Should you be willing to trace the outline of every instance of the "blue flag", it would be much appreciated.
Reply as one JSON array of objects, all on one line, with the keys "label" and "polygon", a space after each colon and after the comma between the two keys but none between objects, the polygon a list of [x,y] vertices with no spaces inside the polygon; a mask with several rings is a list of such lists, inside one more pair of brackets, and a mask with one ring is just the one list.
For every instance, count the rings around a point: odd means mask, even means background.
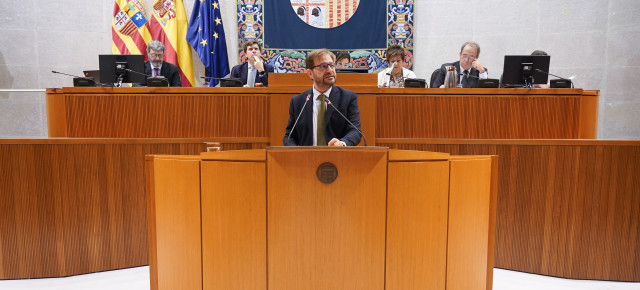
[{"label": "blue flag", "polygon": [[214,78],[221,78],[230,73],[225,36],[218,0],[196,0],[192,12],[188,27],[187,36],[187,40],[194,49],[205,67],[206,71],[206,77],[211,77],[209,80],[209,85],[214,86],[218,84],[219,80]]}]

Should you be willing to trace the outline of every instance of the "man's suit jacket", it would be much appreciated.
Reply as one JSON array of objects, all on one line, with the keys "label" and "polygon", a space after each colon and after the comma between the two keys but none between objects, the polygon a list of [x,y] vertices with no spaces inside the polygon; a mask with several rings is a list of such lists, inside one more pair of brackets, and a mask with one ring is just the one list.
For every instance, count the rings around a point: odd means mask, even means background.
[{"label": "man's suit jacket", "polygon": [[[167,62],[163,62],[160,71],[160,75],[166,78],[169,83],[170,87],[180,87],[182,86],[180,73],[178,67],[172,64]],[[145,73],[148,77],[152,76],[151,66],[148,60],[145,64]]]},{"label": "man's suit jacket", "polygon": [[[243,85],[247,85],[248,69],[248,62],[234,66],[232,69],[230,77],[233,78],[241,78]],[[263,75],[256,72],[255,83],[262,83],[264,87],[268,86],[268,72],[274,72],[274,67],[263,61],[264,69],[265,69]]]},{"label": "man's suit jacket", "polygon": [[[327,108],[325,118],[325,138],[328,143],[332,138],[336,138],[346,143],[347,146],[354,146],[360,143],[361,137],[359,131],[361,126],[356,93],[334,85],[328,98],[334,106],[354,124],[359,130],[354,129],[333,107],[327,104]],[[314,104],[313,95],[313,89],[310,89],[292,98],[290,102],[289,115],[290,115],[283,140],[284,145],[289,146],[313,146],[313,108]],[[304,106],[304,110],[295,128],[291,131],[294,123]],[[304,104],[308,95],[309,100],[305,107]]]},{"label": "man's suit jacket", "polygon": [[[444,82],[447,70],[446,67],[449,66],[455,66],[458,74],[459,74],[463,74],[463,70],[461,70],[459,61],[451,63],[446,63],[441,66],[440,72],[433,84],[433,88],[438,88],[445,83]],[[478,88],[478,83],[479,71],[472,67],[470,69],[469,76],[466,81],[462,81],[463,88]],[[464,78],[464,76],[460,75],[459,78]],[[484,71],[487,71],[486,67]]]}]

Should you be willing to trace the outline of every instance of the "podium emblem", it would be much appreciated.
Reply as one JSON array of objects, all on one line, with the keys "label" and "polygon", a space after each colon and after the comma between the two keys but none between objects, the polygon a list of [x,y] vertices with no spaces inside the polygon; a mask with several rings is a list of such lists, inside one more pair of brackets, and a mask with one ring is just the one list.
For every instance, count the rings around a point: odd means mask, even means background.
[{"label": "podium emblem", "polygon": [[316,174],[319,181],[326,184],[330,184],[334,182],[336,180],[338,173],[337,169],[334,164],[326,162],[326,163],[321,164],[317,169]]}]

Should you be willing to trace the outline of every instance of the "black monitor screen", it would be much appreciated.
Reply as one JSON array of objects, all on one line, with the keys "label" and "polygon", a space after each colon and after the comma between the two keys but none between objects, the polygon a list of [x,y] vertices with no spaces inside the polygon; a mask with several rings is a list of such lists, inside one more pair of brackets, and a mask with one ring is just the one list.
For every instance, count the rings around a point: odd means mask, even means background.
[{"label": "black monitor screen", "polygon": [[119,82],[119,78],[122,77],[122,83],[129,83],[146,84],[146,76],[144,75],[145,65],[144,55],[99,55],[100,82],[105,84],[112,83],[116,84]]},{"label": "black monitor screen", "polygon": [[549,72],[550,56],[546,55],[505,55],[502,82],[503,86],[508,87],[514,87],[529,86],[535,84],[547,84],[548,76],[545,72]]},{"label": "black monitor screen", "polygon": [[368,73],[368,68],[336,68],[336,72],[339,73]]}]

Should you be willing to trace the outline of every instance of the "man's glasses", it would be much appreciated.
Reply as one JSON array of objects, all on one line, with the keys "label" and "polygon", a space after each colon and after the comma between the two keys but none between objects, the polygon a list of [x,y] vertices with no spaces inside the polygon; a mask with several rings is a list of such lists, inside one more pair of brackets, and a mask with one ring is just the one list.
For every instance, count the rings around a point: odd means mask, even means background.
[{"label": "man's glasses", "polygon": [[312,67],[309,69],[319,68],[324,71],[325,70],[329,69],[327,68],[335,69],[336,65],[335,63],[324,63]]},{"label": "man's glasses", "polygon": [[164,54],[159,54],[151,53],[150,56],[152,58],[163,58]]},{"label": "man's glasses", "polygon": [[465,55],[463,54],[461,57],[461,58],[466,60],[468,61],[472,61],[476,59],[476,58],[471,56]]}]

